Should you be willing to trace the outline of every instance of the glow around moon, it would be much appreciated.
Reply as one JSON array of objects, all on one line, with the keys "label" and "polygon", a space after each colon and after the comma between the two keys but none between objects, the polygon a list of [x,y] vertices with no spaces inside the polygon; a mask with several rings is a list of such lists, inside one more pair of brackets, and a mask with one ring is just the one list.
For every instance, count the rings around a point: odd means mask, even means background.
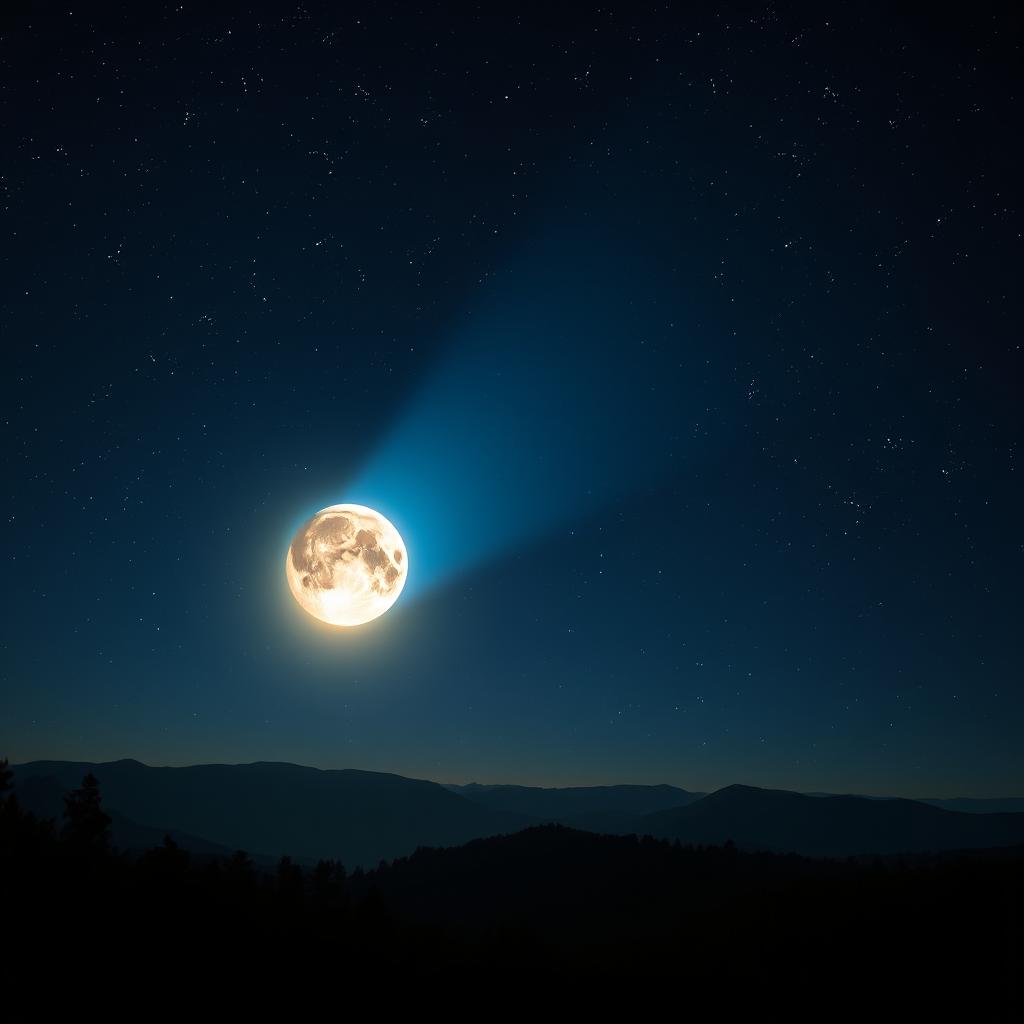
[{"label": "glow around moon", "polygon": [[377,618],[393,605],[404,587],[408,572],[408,556],[404,542],[393,524],[373,509],[355,504],[337,504],[321,510],[296,532],[286,556],[286,575],[292,594],[303,609],[322,621],[339,626],[356,626]]}]

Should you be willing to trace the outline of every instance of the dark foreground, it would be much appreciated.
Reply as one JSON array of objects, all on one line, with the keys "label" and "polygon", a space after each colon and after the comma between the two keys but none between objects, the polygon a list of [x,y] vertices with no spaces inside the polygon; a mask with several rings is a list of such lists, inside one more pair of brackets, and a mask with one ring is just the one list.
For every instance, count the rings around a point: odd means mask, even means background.
[{"label": "dark foreground", "polygon": [[138,990],[157,1002],[210,982],[237,1001],[257,1000],[272,988],[306,996],[355,989],[371,994],[411,984],[497,981],[501,991],[527,991],[536,983],[569,982],[590,998],[622,982],[644,980],[634,994],[650,993],[650,982],[673,987],[680,1009],[714,1004],[728,1020],[730,1007],[757,1005],[760,1019],[783,1017],[799,1005],[828,1019],[864,1005],[870,1019],[889,1019],[896,1008],[966,1012],[974,1020],[1010,1019],[1021,993],[1024,850],[1019,848],[881,861],[825,861],[582,832],[555,826],[533,828],[451,849],[427,849],[364,874],[327,861],[303,868],[285,859],[273,870],[256,868],[246,855],[198,859],[168,843],[139,856],[110,850],[97,794],[82,789],[69,800],[69,814],[60,829],[21,811],[13,797],[0,801],[0,905],[3,909],[4,1001],[10,1009],[26,994],[46,992],[46,1005],[84,998],[98,985],[110,1018],[121,1019],[116,1000]]}]

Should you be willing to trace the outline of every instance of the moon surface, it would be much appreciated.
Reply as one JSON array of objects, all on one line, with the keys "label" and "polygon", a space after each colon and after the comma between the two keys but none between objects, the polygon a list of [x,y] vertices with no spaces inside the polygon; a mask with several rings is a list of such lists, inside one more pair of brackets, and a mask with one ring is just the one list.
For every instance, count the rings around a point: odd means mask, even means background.
[{"label": "moon surface", "polygon": [[402,538],[392,523],[374,509],[354,504],[337,504],[321,510],[296,532],[286,557],[286,575],[291,592],[301,607],[316,618],[333,625],[351,627],[373,620],[389,609],[400,595],[408,576],[408,554]]}]

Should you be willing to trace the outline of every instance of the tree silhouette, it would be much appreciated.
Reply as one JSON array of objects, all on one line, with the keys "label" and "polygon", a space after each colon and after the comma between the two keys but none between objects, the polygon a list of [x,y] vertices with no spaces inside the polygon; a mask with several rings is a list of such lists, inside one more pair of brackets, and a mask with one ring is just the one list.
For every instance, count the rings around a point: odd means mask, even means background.
[{"label": "tree silhouette", "polygon": [[181,878],[186,874],[190,865],[190,856],[188,851],[181,849],[170,835],[165,835],[162,844],[149,850],[141,859],[141,864],[156,875],[166,879]]},{"label": "tree silhouette", "polygon": [[338,909],[347,906],[346,870],[340,861],[321,859],[316,865],[311,874],[311,884],[312,894],[316,904],[324,909]]},{"label": "tree silhouette", "polygon": [[304,890],[304,877],[301,867],[295,864],[289,856],[281,856],[277,866],[277,886],[279,894],[288,903],[301,904]]},{"label": "tree silhouette", "polygon": [[12,782],[13,775],[6,758],[0,760],[0,857],[14,856],[37,857],[45,850],[50,848],[54,840],[52,821],[41,820],[20,806]]},{"label": "tree silhouette", "polygon": [[8,759],[0,759],[0,855],[7,855],[14,850],[21,818],[11,782],[13,775],[8,766]]},{"label": "tree silhouette", "polygon": [[225,876],[231,884],[237,887],[248,887],[252,885],[255,879],[253,862],[245,851],[237,850],[228,860],[225,865]]},{"label": "tree silhouette", "polygon": [[89,772],[83,778],[81,787],[65,795],[65,800],[63,837],[70,845],[83,852],[105,852],[109,849],[111,817],[102,810],[98,779]]},{"label": "tree silhouette", "polygon": [[13,773],[10,769],[8,759],[4,758],[0,760],[0,813],[8,822],[21,815],[16,796],[13,791]]}]

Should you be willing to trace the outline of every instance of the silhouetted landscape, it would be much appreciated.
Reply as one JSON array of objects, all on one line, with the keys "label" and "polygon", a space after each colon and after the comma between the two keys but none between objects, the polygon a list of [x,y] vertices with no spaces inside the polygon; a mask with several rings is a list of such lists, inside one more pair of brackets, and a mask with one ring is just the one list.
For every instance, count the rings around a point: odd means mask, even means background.
[{"label": "silhouetted landscape", "polygon": [[[101,765],[67,762],[34,762],[17,768],[18,792],[27,807],[43,817],[59,816],[64,792],[76,785],[89,770],[101,778],[107,803],[120,814],[114,823],[115,837],[124,847],[133,847],[132,828],[143,826],[173,833],[184,848],[206,853],[208,843],[231,850],[240,848],[273,859],[286,854],[300,861],[314,861],[323,856],[336,857],[349,866],[375,866],[380,860],[411,852],[419,845],[453,845],[496,833],[515,830],[533,822],[529,817],[496,811],[464,799],[435,783],[387,774],[353,770],[327,771],[288,764],[206,765],[177,768],[151,768],[136,761],[124,760]],[[150,845],[148,833],[142,845]]]},{"label": "silhouetted landscape", "polygon": [[731,840],[739,849],[831,857],[947,851],[1024,844],[1024,813],[962,813],[911,800],[802,794],[735,785],[707,795],[665,785],[558,788],[478,785],[450,786],[390,774],[352,770],[324,770],[290,764],[207,765],[152,768],[132,759],[107,763],[41,761],[15,766],[18,801],[39,817],[59,819],[65,794],[89,771],[102,780],[115,845],[125,849],[147,849],[168,833],[182,849],[208,855],[244,849],[258,861],[271,862],[284,855],[308,864],[326,856],[365,869],[424,847],[446,847],[542,824],[555,824],[597,833],[646,835],[687,844],[720,845]]},{"label": "silhouetted landscape", "polygon": [[[578,790],[475,786],[452,787],[371,772],[326,771],[281,764],[149,768],[135,761],[104,763],[38,762],[3,770],[0,836],[7,931],[17,937],[15,957],[46,947],[54,935],[88,937],[74,970],[88,970],[111,956],[143,977],[186,948],[198,971],[214,955],[221,982],[237,970],[296,968],[316,972],[341,961],[364,977],[413,976],[456,970],[515,976],[524,970],[556,977],[672,977],[785,999],[794,986],[802,999],[857,979],[857,996],[913,988],[925,976],[941,979],[941,1005],[963,998],[988,1013],[1013,993],[1020,964],[1024,870],[1024,814],[959,814],[912,801],[813,796],[735,786],[704,796],[665,786],[589,787]],[[570,827],[557,820],[591,816],[607,820],[633,816],[648,827],[617,835]],[[933,983],[915,998],[928,1006],[940,991]],[[677,808],[649,810],[679,799]],[[40,967],[28,956],[24,970]]]}]

